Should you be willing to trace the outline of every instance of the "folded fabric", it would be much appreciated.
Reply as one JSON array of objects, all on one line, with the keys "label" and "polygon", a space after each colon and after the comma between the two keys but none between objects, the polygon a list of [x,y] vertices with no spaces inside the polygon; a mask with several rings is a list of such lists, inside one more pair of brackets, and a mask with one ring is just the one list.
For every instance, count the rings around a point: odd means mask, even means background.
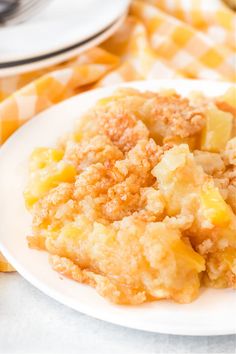
[{"label": "folded fabric", "polygon": [[[148,0],[144,1],[134,0],[131,5],[129,15],[122,26],[115,34],[99,47],[94,48],[62,64],[41,70],[0,79],[0,145],[19,127],[38,113],[67,98],[91,88],[104,86],[126,81],[152,79],[169,79],[182,78],[236,81],[236,14],[220,0]],[[0,271],[7,269],[0,258]]]}]

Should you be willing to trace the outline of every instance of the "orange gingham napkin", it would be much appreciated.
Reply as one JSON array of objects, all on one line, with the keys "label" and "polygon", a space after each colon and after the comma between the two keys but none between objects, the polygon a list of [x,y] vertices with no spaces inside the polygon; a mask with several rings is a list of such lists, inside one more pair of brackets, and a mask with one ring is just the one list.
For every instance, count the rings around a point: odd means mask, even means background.
[{"label": "orange gingham napkin", "polygon": [[[0,79],[0,145],[20,126],[36,114],[65,99],[90,88],[103,86],[126,81],[147,79],[180,78],[202,79],[236,81],[236,14],[231,10],[220,0],[134,0],[131,5],[129,15],[122,27],[115,34],[99,47],[94,48],[65,63],[41,70],[20,75]],[[13,270],[0,254],[0,271],[8,271]]]}]

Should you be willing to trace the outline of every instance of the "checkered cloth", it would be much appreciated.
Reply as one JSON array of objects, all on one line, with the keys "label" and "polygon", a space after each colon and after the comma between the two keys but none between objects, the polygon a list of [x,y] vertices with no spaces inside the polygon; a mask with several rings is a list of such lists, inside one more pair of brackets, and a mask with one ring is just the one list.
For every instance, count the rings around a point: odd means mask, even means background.
[{"label": "checkered cloth", "polygon": [[[0,79],[0,144],[4,142],[17,128],[36,114],[61,101],[76,94],[95,87],[99,87],[126,81],[147,79],[182,78],[236,81],[236,15],[220,0],[136,0],[132,2],[128,18],[119,30],[115,34],[99,47],[94,48],[65,63],[41,70],[20,75]],[[10,270],[1,260],[0,269]]]}]

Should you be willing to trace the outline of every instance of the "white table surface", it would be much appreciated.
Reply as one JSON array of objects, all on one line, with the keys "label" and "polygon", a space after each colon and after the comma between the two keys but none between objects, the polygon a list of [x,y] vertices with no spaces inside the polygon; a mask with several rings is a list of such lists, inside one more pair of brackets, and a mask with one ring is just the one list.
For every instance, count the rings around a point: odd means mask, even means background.
[{"label": "white table surface", "polygon": [[17,273],[7,274],[0,273],[0,354],[14,353],[31,354],[72,354],[76,353],[87,354],[127,354],[182,353],[236,353],[236,335],[208,337],[197,337],[164,335],[133,330],[100,321],[79,313],[60,304],[48,297],[32,286]]}]

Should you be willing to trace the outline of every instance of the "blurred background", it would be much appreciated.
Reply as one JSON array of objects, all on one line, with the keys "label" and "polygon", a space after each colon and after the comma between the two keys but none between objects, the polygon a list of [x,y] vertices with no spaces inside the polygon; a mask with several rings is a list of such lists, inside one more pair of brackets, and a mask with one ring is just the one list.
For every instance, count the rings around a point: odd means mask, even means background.
[{"label": "blurred background", "polygon": [[[152,79],[181,78],[235,81],[236,63],[236,27],[235,0],[113,0],[0,0],[0,144],[19,126],[35,114],[64,99],[93,87],[103,86],[125,81]],[[19,116],[14,108],[22,100],[22,88],[25,96],[32,96],[32,89],[37,87],[34,106],[29,109],[25,108]]]}]

